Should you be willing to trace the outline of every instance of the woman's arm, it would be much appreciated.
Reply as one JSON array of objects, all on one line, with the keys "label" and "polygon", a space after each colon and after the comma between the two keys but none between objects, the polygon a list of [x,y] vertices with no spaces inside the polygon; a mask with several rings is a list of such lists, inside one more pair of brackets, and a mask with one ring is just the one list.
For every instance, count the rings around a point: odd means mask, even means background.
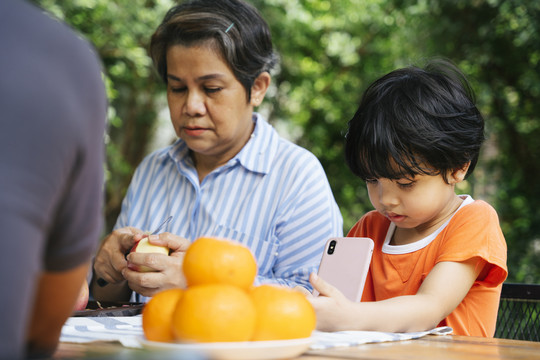
[{"label": "woman's arm", "polygon": [[310,291],[309,274],[317,271],[326,242],[331,238],[343,236],[343,222],[341,214],[334,198],[325,173],[319,162],[312,154],[306,152],[299,154],[295,164],[301,164],[289,170],[289,176],[295,180],[282,189],[285,199],[276,213],[278,218],[276,222],[275,239],[266,239],[270,241],[275,241],[279,244],[271,272],[264,274],[259,273],[256,279],[258,283],[278,283],[292,287],[301,286]]},{"label": "woman's arm", "polygon": [[393,332],[424,331],[435,327],[459,305],[483,270],[485,264],[484,260],[474,258],[464,262],[441,262],[435,265],[420,287],[416,295],[401,296],[380,301],[370,302],[354,303],[345,298],[339,291],[314,274],[310,277],[312,284],[323,296],[309,298],[317,313],[317,329],[325,331],[352,330],[359,330]]}]

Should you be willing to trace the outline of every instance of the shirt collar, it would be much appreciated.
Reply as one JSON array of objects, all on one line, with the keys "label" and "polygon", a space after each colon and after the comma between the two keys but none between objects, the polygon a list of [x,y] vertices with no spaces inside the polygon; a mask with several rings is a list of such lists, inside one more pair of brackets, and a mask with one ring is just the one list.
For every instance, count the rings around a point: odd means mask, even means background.
[{"label": "shirt collar", "polygon": [[237,161],[248,170],[254,172],[266,174],[271,170],[271,165],[277,152],[279,137],[277,133],[269,123],[258,113],[254,113],[253,116],[255,127],[250,139],[244,147],[231,161]]},{"label": "shirt collar", "polygon": [[[235,163],[238,163],[249,171],[266,174],[270,171],[272,163],[278,148],[279,136],[272,126],[258,113],[253,113],[253,120],[255,126],[251,137],[241,151],[228,162],[229,166]],[[178,161],[184,166],[193,167],[192,158],[188,156],[189,150],[186,144],[182,139],[178,139],[162,156],[167,156]]]}]

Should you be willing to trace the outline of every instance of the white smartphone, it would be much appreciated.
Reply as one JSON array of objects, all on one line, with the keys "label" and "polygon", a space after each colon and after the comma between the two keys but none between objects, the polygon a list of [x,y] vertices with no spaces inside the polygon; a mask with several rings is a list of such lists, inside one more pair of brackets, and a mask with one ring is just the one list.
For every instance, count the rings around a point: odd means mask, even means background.
[{"label": "white smartphone", "polygon": [[[318,274],[321,278],[335,287],[339,290],[349,299],[358,303],[361,299],[371,260],[374,246],[373,239],[362,237],[341,237],[339,238],[332,238],[327,241],[323,255],[319,267]],[[317,296],[319,291],[313,290],[313,295]]]}]

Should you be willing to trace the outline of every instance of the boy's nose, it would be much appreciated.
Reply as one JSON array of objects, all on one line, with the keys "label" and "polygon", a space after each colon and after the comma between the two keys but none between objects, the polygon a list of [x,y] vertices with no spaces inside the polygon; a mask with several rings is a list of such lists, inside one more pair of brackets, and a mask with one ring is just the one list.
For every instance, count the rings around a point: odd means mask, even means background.
[{"label": "boy's nose", "polygon": [[378,190],[379,200],[382,205],[387,206],[397,205],[398,203],[398,199],[394,191],[393,190],[393,185],[391,181],[383,180],[379,182]]}]

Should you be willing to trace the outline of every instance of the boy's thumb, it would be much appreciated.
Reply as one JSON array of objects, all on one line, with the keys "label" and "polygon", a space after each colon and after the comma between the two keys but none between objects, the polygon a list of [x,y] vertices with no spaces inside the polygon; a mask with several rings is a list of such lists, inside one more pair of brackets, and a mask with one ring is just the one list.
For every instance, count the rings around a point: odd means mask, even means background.
[{"label": "boy's thumb", "polygon": [[340,292],[339,291],[315,273],[311,273],[310,276],[310,282],[314,289],[318,291],[320,295],[330,297],[335,295]]}]

